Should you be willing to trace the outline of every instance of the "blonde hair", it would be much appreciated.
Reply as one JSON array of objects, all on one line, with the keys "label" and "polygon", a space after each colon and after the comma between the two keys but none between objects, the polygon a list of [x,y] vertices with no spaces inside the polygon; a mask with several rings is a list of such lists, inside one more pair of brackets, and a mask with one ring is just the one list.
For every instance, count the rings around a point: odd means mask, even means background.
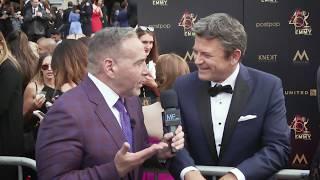
[{"label": "blonde hair", "polygon": [[170,89],[175,81],[177,77],[182,75],[187,74],[190,72],[188,64],[187,64],[183,58],[176,54],[172,53],[168,54],[166,54],[160,55],[156,63],[156,80],[158,84],[160,91]]},{"label": "blonde hair", "polygon": [[7,60],[11,61],[12,63],[16,68],[19,72],[21,72],[21,68],[18,62],[12,55],[8,49],[5,39],[1,31],[0,32],[0,48],[2,45],[2,51],[0,51],[0,65]]}]

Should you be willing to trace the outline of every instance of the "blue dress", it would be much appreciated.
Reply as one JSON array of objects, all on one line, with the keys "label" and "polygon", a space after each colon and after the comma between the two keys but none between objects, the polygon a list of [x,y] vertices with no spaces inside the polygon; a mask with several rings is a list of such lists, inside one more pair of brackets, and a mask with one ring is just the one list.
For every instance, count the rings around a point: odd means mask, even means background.
[{"label": "blue dress", "polygon": [[69,34],[83,34],[82,31],[80,20],[80,15],[79,13],[75,13],[71,11],[69,15],[69,19],[70,25]]}]

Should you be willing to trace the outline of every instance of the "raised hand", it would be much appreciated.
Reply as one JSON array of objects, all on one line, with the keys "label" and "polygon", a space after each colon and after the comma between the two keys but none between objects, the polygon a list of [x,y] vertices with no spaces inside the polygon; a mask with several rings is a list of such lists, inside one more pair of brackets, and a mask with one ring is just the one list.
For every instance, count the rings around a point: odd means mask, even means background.
[{"label": "raised hand", "polygon": [[129,143],[125,142],[122,146],[121,148],[116,154],[114,161],[117,170],[120,177],[124,177],[131,171],[135,168],[143,164],[145,160],[149,159],[151,157],[157,153],[159,151],[167,147],[167,144],[165,143],[154,144],[149,147],[142,150],[138,152],[134,153],[129,152],[130,147]]}]

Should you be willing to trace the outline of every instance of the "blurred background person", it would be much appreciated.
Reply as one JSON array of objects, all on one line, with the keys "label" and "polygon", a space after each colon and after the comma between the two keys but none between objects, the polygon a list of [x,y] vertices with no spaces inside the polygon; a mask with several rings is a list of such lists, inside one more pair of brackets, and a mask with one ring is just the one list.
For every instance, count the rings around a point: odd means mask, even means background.
[{"label": "blurred background person", "polygon": [[82,28],[83,32],[85,35],[90,37],[92,33],[91,19],[93,10],[92,7],[92,2],[89,0],[82,0],[81,4],[80,5],[80,21],[82,25]]},{"label": "blurred background person", "polygon": [[74,6],[73,8],[73,3],[72,1],[68,1],[67,6],[67,10],[66,8],[63,12],[63,17],[62,17],[64,25],[63,32],[64,32],[63,35],[64,39],[69,33],[70,25],[69,19],[69,15],[72,10],[73,12]]},{"label": "blurred background person", "polygon": [[175,81],[177,77],[190,73],[189,67],[187,63],[183,58],[178,55],[174,53],[169,53],[171,54],[164,54],[160,55],[157,61],[156,66],[156,81],[158,85],[160,92],[166,90],[171,89],[173,84]]},{"label": "blurred background person", "polygon": [[146,105],[151,104],[157,101],[157,97],[159,96],[159,92],[157,88],[157,85],[155,81],[156,75],[155,64],[158,58],[159,54],[158,49],[158,45],[154,31],[154,27],[138,26],[136,30],[138,37],[144,45],[144,49],[146,54],[147,54],[146,62],[149,73],[146,77],[145,81],[144,82],[144,86],[142,87],[140,96],[142,99],[143,104]]},{"label": "blurred background person", "polygon": [[117,17],[118,18],[119,26],[122,27],[129,27],[128,18],[127,10],[128,4],[126,0],[124,0],[121,4],[120,8],[121,8]]},{"label": "blurred background person", "polygon": [[[54,76],[51,67],[51,55],[47,53],[42,55],[39,59],[36,70],[36,74],[26,88],[24,92],[23,102],[24,134],[24,156],[35,160],[35,146],[37,135],[38,129],[41,121],[45,113],[46,113],[53,103],[54,97],[60,95],[59,91],[56,91],[54,87]],[[25,176],[30,176],[33,180],[38,176],[33,170],[29,168],[25,168],[24,171]],[[35,111],[41,111],[36,113]]]},{"label": "blurred background person", "polygon": [[[175,82],[176,78],[182,75],[188,74],[190,71],[188,65],[183,58],[176,54],[172,53],[160,55],[157,61],[156,66],[156,80],[158,84],[158,87],[160,91],[171,89],[174,82]],[[162,114],[163,110],[159,101],[155,103],[147,106],[143,106],[143,111],[145,123],[149,137],[149,143],[158,143],[161,139],[164,133],[163,131],[162,118]],[[173,177],[168,173],[161,173],[145,172],[142,180],[147,180],[156,179],[157,175],[159,180],[173,180]],[[164,170],[162,167],[158,167],[160,172]]]},{"label": "blurred background person", "polygon": [[58,28],[54,27],[56,28],[51,29],[49,35],[49,37],[55,41],[56,43],[56,45],[62,42],[62,36],[61,32]]},{"label": "blurred background person", "polygon": [[110,26],[108,16],[108,8],[105,6],[104,1],[105,0],[98,0],[98,4],[100,7],[103,15],[102,19],[103,27],[107,27]]},{"label": "blurred background person", "polygon": [[[1,84],[0,93],[0,97],[1,101],[0,106],[0,156],[23,156],[23,128],[22,105],[22,76],[20,72],[20,65],[17,61],[11,54],[8,49],[2,32],[0,32],[0,86]],[[0,166],[0,179],[6,180],[17,179],[17,167],[11,166]]]},{"label": "blurred background person", "polygon": [[132,27],[136,27],[137,23],[138,25],[137,16],[137,5],[138,7],[137,3],[138,5],[137,1],[139,0],[127,0],[128,4],[127,12],[128,16],[128,21],[130,26]]},{"label": "blurred background person", "polygon": [[121,8],[120,6],[120,2],[114,2],[112,6],[112,8],[110,18],[110,22],[111,26],[116,27],[120,26],[119,25],[118,16]]},{"label": "blurred background person", "polygon": [[[36,74],[32,81],[29,83],[24,92],[24,103],[23,108],[24,120],[26,121],[30,121],[35,119],[32,119],[32,115],[33,111],[38,110],[39,110],[44,113],[46,113],[48,109],[46,105],[46,102],[53,103],[53,98],[57,95],[59,95],[59,91],[55,91],[55,86],[54,75],[51,66],[51,61],[52,57],[49,53],[42,55],[39,59],[39,61],[36,70]],[[39,121],[38,117],[35,121],[31,122],[33,126]]]},{"label": "blurred background person", "polygon": [[92,5],[93,11],[91,19],[92,25],[92,33],[94,33],[100,31],[102,29],[102,25],[101,18],[103,18],[103,14],[98,2],[100,0],[94,0]]},{"label": "blurred background person", "polygon": [[8,47],[12,54],[19,63],[20,64],[23,77],[22,85],[23,91],[34,75],[35,73],[36,66],[38,59],[34,53],[29,45],[29,43],[28,38],[24,32],[20,31],[16,31],[8,34],[7,39]]},{"label": "blurred background person", "polygon": [[63,93],[77,86],[81,81],[87,73],[88,55],[88,48],[82,41],[78,40],[67,39],[58,45],[53,54],[52,59],[52,68],[55,75],[55,88]]},{"label": "blurred background person", "polygon": [[73,34],[83,34],[82,27],[80,21],[80,6],[78,5],[74,5],[73,9],[74,10],[69,13],[69,19],[70,27],[68,35]]},{"label": "blurred background person", "polygon": [[29,39],[32,41],[36,42],[39,38],[46,36],[47,30],[46,32],[47,25],[49,22],[50,17],[46,11],[45,7],[41,6],[39,0],[30,0],[31,2],[31,6],[27,6],[25,7],[24,20],[24,26]]},{"label": "blurred background person", "polygon": [[46,54],[53,54],[54,51],[57,45],[54,39],[50,38],[48,38],[42,37],[44,38],[40,38],[37,42],[38,46],[38,52],[39,56],[44,56]]}]

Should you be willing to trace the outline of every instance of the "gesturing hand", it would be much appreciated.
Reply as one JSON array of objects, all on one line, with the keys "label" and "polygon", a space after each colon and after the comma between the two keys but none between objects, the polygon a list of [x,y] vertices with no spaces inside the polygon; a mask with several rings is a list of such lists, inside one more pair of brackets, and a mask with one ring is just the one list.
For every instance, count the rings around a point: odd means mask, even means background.
[{"label": "gesturing hand", "polygon": [[116,168],[120,177],[124,177],[125,176],[131,171],[135,168],[141,165],[144,161],[148,159],[159,151],[167,147],[167,144],[165,143],[154,144],[149,147],[138,152],[134,153],[129,152],[130,147],[129,143],[125,142],[122,146],[120,150],[117,152],[114,160]]}]

